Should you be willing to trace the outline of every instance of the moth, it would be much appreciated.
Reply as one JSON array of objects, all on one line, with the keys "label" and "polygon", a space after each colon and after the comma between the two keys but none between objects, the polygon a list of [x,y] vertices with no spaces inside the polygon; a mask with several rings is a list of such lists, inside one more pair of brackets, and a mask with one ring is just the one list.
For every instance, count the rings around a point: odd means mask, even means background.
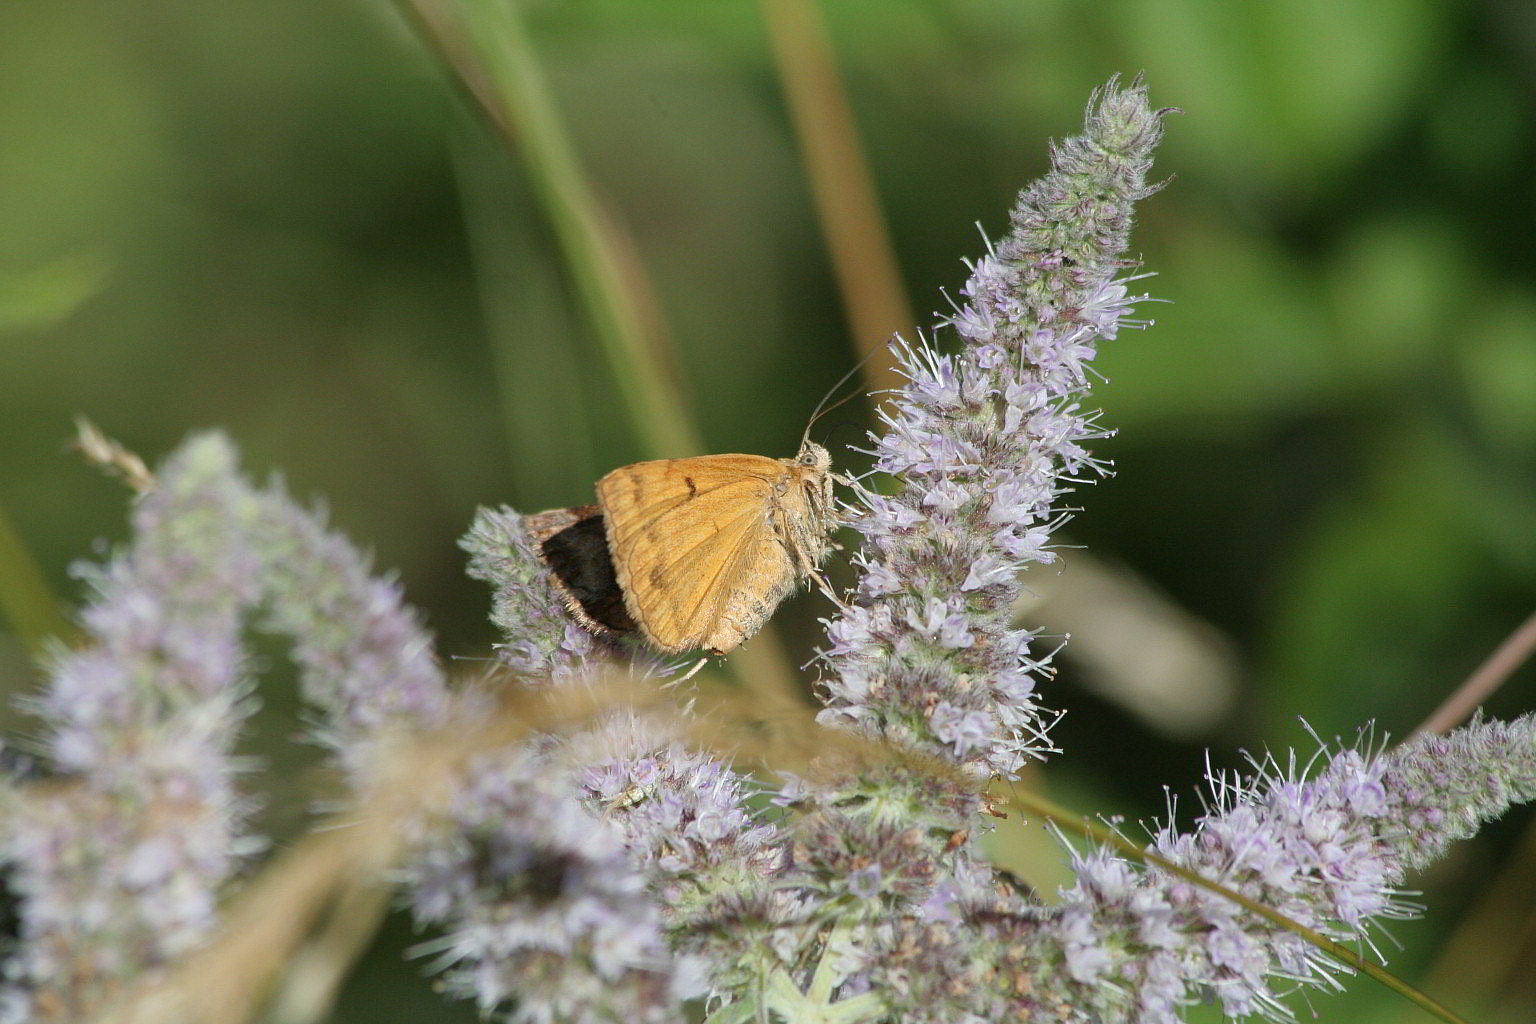
[{"label": "moth", "polygon": [[807,439],[793,459],[778,459],[746,454],[726,454],[639,462],[612,470],[596,483],[597,504],[549,511],[524,518],[573,618],[598,636],[638,633],[656,650],[669,654],[701,648],[720,656],[757,632],[779,604],[802,580],[814,579],[829,549],[835,521],[830,454]]}]

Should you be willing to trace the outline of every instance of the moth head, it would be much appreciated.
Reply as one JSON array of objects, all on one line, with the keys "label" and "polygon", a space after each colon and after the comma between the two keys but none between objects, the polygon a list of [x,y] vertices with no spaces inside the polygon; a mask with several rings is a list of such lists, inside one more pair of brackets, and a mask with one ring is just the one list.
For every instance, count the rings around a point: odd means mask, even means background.
[{"label": "moth head", "polygon": [[821,473],[827,472],[831,466],[831,459],[828,450],[822,446],[807,440],[802,442],[801,447],[796,457],[796,463],[800,466]]}]

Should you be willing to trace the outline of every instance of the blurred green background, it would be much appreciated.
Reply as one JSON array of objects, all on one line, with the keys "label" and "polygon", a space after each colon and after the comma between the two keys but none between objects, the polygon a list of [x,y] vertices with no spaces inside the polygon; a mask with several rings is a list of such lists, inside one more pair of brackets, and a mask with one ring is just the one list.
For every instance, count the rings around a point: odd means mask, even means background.
[{"label": "blurred green background", "polygon": [[[1080,494],[1072,540],[1129,570],[1234,654],[1234,709],[1191,731],[1155,728],[1103,691],[1079,688],[1070,661],[1046,699],[1070,711],[1055,735],[1064,750],[1045,777],[1073,806],[1146,818],[1162,811],[1164,784],[1191,800],[1207,746],[1216,765],[1241,765],[1239,749],[1312,748],[1298,715],[1324,737],[1410,732],[1536,604],[1536,7],[1506,0],[1301,0],[1281,5],[1200,0],[836,0],[824,12],[906,285],[924,327],[965,277],[961,259],[1004,230],[1013,193],[1045,168],[1046,140],[1075,132],[1089,92],[1113,73],[1146,73],[1154,103],[1177,106],[1155,173],[1175,180],[1144,205],[1132,245],[1145,261],[1155,326],[1105,345],[1096,400],[1120,435],[1099,445],[1119,472]],[[153,462],[191,430],[218,425],[234,436],[253,474],[277,472],[401,580],[452,656],[482,657],[492,641],[483,586],[465,578],[456,541],[480,503],[533,509],[588,501],[595,476],[643,456],[520,151],[489,132],[397,9],[350,0],[0,5],[0,510],[58,601],[79,600],[69,563],[124,535],[124,490],[64,452],[78,412]],[[855,358],[762,19],[750,0],[526,3],[525,24],[559,114],[605,207],[629,232],[674,351],[669,363],[708,449],[790,455],[818,398]],[[1536,854],[1527,811],[1489,829],[1422,880],[1430,920],[1398,927],[1384,944],[1393,969],[1482,1021],[1529,1021],[1536,1012]],[[397,952],[407,928],[397,920],[337,1009],[336,1020],[473,1019],[465,1006],[444,1009]],[[1367,982],[1313,1002],[1321,1021],[1422,1020]],[[37,684],[26,646],[9,624],[0,636],[0,671],[16,691]],[[1536,672],[1523,667],[1489,705],[1509,716],[1536,704]],[[806,598],[783,616],[796,654],[810,650],[822,598]],[[833,446],[858,442],[857,409],[817,428]]]}]

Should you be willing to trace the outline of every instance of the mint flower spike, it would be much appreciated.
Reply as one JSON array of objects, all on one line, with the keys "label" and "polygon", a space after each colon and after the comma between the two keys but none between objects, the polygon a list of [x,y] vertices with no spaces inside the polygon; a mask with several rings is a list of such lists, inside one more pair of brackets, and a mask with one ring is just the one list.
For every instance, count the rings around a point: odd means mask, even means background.
[{"label": "mint flower spike", "polygon": [[826,707],[818,720],[948,758],[981,779],[996,773],[1013,778],[1024,764],[1049,752],[1048,719],[1034,701],[1035,682],[1049,671],[1050,655],[1031,651],[1032,634],[1008,626],[1028,563],[1051,564],[1050,534],[1069,517],[1058,503],[1065,494],[1109,470],[1084,445],[1109,434],[1078,403],[1088,389],[1088,366],[1100,340],[1115,338],[1133,305],[1147,296],[1128,297],[1125,254],[1133,204],[1156,190],[1145,181],[1166,110],[1153,110],[1139,79],[1126,88],[1113,79],[1090,102],[1083,133],[1053,148],[1051,172],[1020,194],[1007,236],[972,265],[961,304],[944,322],[963,342],[959,352],[941,355],[926,337],[892,346],[907,383],[881,411],[882,431],[873,437],[874,470],[898,480],[893,495],[855,487],[853,525],[866,539],[854,562],[861,572],[853,605],[828,623]]},{"label": "mint flower spike", "polygon": [[329,530],[321,513],[300,508],[277,482],[258,492],[262,510],[253,527],[253,539],[263,559],[265,610],[262,626],[291,638],[303,695],[321,714],[314,738],[336,753],[354,788],[370,786],[376,758],[386,756],[394,730],[424,731],[446,726],[455,710],[455,702],[433,649],[433,637],[406,603],[398,581],[373,574],[369,559],[340,534]]},{"label": "mint flower spike", "polygon": [[414,857],[403,873],[417,921],[443,925],[445,937],[417,951],[437,954],[449,992],[474,999],[483,1012],[502,1011],[506,1020],[529,1024],[574,1020],[624,1020],[644,1024],[682,1021],[681,1000],[690,995],[691,975],[679,972],[662,934],[659,910],[614,826],[587,812],[570,774],[552,769],[546,749],[499,751],[478,759],[452,800],[418,823]]},{"label": "mint flower spike", "polygon": [[56,656],[43,694],[24,702],[44,724],[40,755],[61,778],[49,784],[6,787],[0,857],[9,864],[9,886],[17,898],[18,938],[4,969],[0,1006],[4,1019],[80,1019],[126,983],[144,978],[203,941],[217,924],[216,895],[257,841],[244,829],[248,805],[236,794],[233,750],[238,730],[253,706],[239,634],[243,612],[260,592],[260,560],[248,541],[260,504],[235,476],[233,452],[221,438],[206,435],[189,441],[166,464],[156,487],[133,508],[133,540],[104,566],[76,569],[95,593],[82,614],[86,643]]}]

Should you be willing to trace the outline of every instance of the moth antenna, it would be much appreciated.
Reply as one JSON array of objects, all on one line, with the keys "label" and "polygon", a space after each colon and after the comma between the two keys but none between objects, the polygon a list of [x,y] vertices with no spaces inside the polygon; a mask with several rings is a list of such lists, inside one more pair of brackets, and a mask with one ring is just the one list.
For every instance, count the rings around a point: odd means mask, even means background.
[{"label": "moth antenna", "polygon": [[811,428],[819,418],[858,396],[860,392],[856,391],[828,406],[828,402],[837,391],[845,384],[877,354],[884,349],[874,348],[847,370],[827,392],[818,404],[807,424],[802,439],[802,448],[808,441]]}]

